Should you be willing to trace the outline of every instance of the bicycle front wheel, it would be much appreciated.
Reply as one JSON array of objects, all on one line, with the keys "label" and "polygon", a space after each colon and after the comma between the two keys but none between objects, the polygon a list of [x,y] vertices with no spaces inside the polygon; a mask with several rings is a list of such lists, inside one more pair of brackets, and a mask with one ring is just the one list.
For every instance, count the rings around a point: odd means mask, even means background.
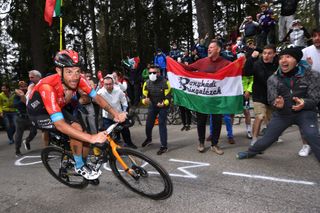
[{"label": "bicycle front wheel", "polygon": [[172,195],[173,187],[171,179],[165,169],[161,167],[158,163],[145,155],[135,150],[130,149],[126,148],[118,148],[117,151],[132,173],[130,174],[123,169],[119,162],[115,159],[109,161],[110,167],[117,178],[133,191],[143,196],[156,200],[166,199]]},{"label": "bicycle front wheel", "polygon": [[43,163],[45,167],[52,176],[60,182],[70,187],[75,188],[79,188],[79,189],[83,188],[87,186],[89,182],[84,178],[80,175],[76,173],[74,168],[75,162],[72,155],[68,152],[59,147],[47,147],[42,150],[41,154],[41,158]]}]

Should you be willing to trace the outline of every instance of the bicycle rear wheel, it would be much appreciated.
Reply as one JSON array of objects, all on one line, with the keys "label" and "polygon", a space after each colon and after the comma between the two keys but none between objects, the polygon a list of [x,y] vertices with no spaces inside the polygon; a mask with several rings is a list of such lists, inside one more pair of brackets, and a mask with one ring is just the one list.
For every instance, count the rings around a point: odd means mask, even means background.
[{"label": "bicycle rear wheel", "polygon": [[166,170],[161,167],[158,163],[138,151],[126,148],[118,148],[117,151],[123,160],[132,171],[133,171],[134,177],[123,170],[123,169],[119,162],[115,159],[109,161],[110,167],[117,178],[133,191],[143,196],[156,200],[166,199],[172,195],[173,187],[171,179]]},{"label": "bicycle rear wheel", "polygon": [[85,179],[80,175],[75,172],[74,167],[75,163],[72,155],[61,148],[59,147],[47,147],[42,150],[41,154],[41,158],[43,163],[45,167],[52,176],[60,182],[70,187],[74,188],[78,188],[80,189],[86,187],[88,184],[88,180]]}]

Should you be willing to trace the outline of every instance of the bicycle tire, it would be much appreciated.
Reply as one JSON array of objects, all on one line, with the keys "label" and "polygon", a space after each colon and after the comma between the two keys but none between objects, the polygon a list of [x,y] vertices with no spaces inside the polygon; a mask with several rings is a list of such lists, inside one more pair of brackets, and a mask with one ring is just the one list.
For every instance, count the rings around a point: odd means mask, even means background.
[{"label": "bicycle tire", "polygon": [[[123,171],[121,166],[118,161],[114,158],[109,161],[110,167],[117,178],[126,186],[134,192],[146,197],[156,200],[161,200],[169,198],[172,194],[173,190],[173,185],[170,176],[162,166],[147,156],[138,151],[126,148],[120,148],[116,150],[119,154],[129,167],[129,168],[134,170],[136,175],[137,175],[137,179],[134,178],[126,172]],[[160,185],[160,190],[158,191],[154,189]],[[147,183],[149,187],[144,187],[140,188],[138,187],[146,185]],[[151,188],[150,192],[144,191]],[[135,161],[133,163],[132,159]]]},{"label": "bicycle tire", "polygon": [[44,148],[41,153],[41,158],[42,162],[49,173],[57,180],[65,185],[66,185],[72,188],[76,188],[80,189],[84,188],[88,185],[89,181],[84,178],[80,175],[75,172],[74,167],[74,160],[72,154],[59,147],[50,146],[45,148]]}]

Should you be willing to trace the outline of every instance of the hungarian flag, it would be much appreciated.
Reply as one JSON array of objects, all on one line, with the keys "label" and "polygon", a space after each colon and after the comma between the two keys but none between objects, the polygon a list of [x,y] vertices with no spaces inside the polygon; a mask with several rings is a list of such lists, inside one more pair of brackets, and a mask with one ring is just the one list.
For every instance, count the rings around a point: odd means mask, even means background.
[{"label": "hungarian flag", "polygon": [[47,23],[48,21],[49,26],[53,25],[52,24],[52,17],[58,17],[60,16],[61,6],[61,0],[46,0],[44,15],[44,18]]},{"label": "hungarian flag", "polygon": [[238,114],[243,112],[243,97],[242,74],[242,68],[245,61],[245,57],[240,58],[234,62],[214,73],[196,72],[186,71],[180,64],[169,57],[167,57],[167,64],[168,78],[172,89],[174,104],[185,107],[194,111],[206,114]]}]

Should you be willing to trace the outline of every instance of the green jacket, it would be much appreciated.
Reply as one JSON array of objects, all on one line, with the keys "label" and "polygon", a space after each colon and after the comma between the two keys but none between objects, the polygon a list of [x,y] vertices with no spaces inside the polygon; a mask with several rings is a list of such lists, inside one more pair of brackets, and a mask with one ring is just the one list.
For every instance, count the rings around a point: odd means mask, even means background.
[{"label": "green jacket", "polygon": [[242,80],[243,88],[244,92],[248,92],[247,91],[251,93],[252,93],[253,77],[254,76],[242,76]]},{"label": "green jacket", "polygon": [[148,68],[145,68],[142,72],[142,78],[144,82],[149,79],[149,73]]},{"label": "green jacket", "polygon": [[7,112],[16,112],[16,108],[13,107],[13,105],[15,94],[13,93],[12,92],[8,98],[2,91],[0,94],[0,113]]}]

